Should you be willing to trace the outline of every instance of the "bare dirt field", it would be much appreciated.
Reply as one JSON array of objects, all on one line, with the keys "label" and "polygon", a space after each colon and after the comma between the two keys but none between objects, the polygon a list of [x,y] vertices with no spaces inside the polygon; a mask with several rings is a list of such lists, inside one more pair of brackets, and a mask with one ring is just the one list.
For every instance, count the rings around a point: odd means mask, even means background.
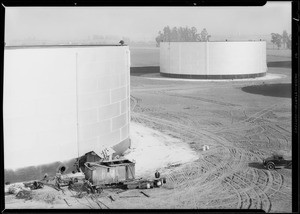
[{"label": "bare dirt field", "polygon": [[[41,194],[46,199],[38,206],[44,208],[85,208],[104,209],[108,207],[112,209],[202,209],[261,209],[267,212],[291,212],[292,208],[292,169],[285,168],[268,171],[262,165],[262,160],[274,153],[280,153],[291,157],[291,60],[288,56],[268,55],[268,73],[283,75],[283,78],[264,80],[251,79],[247,81],[188,81],[180,80],[172,81],[149,79],[146,74],[158,72],[157,49],[148,51],[146,55],[156,56],[145,63],[134,64],[136,59],[132,59],[132,64],[131,87],[131,118],[133,122],[156,130],[189,145],[195,152],[198,157],[195,161],[168,167],[168,169],[162,169],[161,173],[167,178],[167,184],[159,188],[142,190],[151,197],[145,197],[137,190],[130,190],[120,193],[113,190],[105,190],[100,196],[92,195],[79,199],[74,197],[73,191],[58,192],[47,186],[35,194]],[[14,199],[13,194],[5,197],[7,205],[16,209],[18,199]],[[30,200],[23,203],[23,207],[32,208],[34,202]],[[203,145],[208,145],[210,149],[206,151],[201,150]],[[116,201],[108,198],[110,194]],[[142,57],[139,53],[134,52],[137,56]],[[183,154],[177,153],[179,158]]]}]

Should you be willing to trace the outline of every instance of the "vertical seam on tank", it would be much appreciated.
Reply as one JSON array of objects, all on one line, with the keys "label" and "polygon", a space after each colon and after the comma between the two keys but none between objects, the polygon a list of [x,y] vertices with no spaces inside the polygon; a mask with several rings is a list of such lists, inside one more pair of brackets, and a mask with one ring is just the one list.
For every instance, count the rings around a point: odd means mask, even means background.
[{"label": "vertical seam on tank", "polygon": [[78,63],[77,65],[78,61],[78,54],[76,51],[75,59],[76,59],[75,63],[76,67],[75,71],[76,75],[76,133],[77,149],[77,154],[79,158],[79,138],[78,140],[79,136],[79,124],[78,120],[79,116],[77,115],[79,115],[78,102]]},{"label": "vertical seam on tank", "polygon": [[[129,90],[128,93],[127,100],[128,110],[127,108],[128,116],[128,135],[126,136],[129,136],[130,130],[131,113],[130,110],[131,112],[130,105],[130,99],[131,101],[130,96],[131,96],[130,92],[130,65],[131,67],[130,62],[131,64],[130,59],[131,61],[130,56],[130,51],[128,47],[126,51],[127,59],[127,69],[126,67],[127,77],[125,78],[128,80],[126,89],[128,89]],[[129,75],[129,78],[127,78],[128,77]]]},{"label": "vertical seam on tank", "polygon": [[169,72],[171,72],[171,46],[169,41],[169,52],[168,50],[169,54]]}]

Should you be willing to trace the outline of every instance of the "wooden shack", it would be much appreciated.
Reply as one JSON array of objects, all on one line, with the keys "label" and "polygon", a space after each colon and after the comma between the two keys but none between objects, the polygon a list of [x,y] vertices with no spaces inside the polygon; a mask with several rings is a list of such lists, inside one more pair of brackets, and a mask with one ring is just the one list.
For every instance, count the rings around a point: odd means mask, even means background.
[{"label": "wooden shack", "polygon": [[135,163],[132,162],[126,159],[118,159],[116,160],[107,161],[93,162],[86,162],[85,165],[85,175],[86,179],[90,181],[93,185],[101,185],[118,183],[135,179]]},{"label": "wooden shack", "polygon": [[89,152],[82,156],[77,159],[77,164],[78,170],[79,172],[79,167],[83,173],[84,171],[85,173],[85,169],[86,169],[84,164],[87,162],[97,162],[103,160],[103,158],[98,155],[98,154],[93,151],[92,151],[90,152]]}]

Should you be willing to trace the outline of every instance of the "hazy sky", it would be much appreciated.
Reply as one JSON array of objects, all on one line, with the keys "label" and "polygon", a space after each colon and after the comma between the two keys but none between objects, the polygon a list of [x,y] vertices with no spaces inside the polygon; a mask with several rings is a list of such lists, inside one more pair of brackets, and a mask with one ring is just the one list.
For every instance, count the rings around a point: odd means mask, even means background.
[{"label": "hazy sky", "polygon": [[246,35],[261,35],[276,32],[280,33],[284,30],[291,34],[291,2],[270,2],[262,7],[28,7],[6,7],[5,22],[5,40],[8,42],[15,39],[20,40],[30,37],[49,40],[66,39],[70,40],[75,39],[87,39],[95,35],[110,35],[125,36],[129,37],[133,40],[153,40],[157,35],[159,30],[168,25],[171,27],[177,26],[194,26],[200,31],[205,27],[210,35],[216,35],[235,35],[239,34]]}]

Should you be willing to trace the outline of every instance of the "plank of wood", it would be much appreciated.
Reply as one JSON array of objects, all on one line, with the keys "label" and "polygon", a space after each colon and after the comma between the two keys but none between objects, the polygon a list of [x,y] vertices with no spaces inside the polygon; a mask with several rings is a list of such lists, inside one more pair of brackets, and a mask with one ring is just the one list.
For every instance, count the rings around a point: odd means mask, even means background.
[{"label": "plank of wood", "polygon": [[147,197],[151,197],[150,196],[142,191],[139,193],[141,193]]},{"label": "plank of wood", "polygon": [[110,194],[109,199],[110,197],[111,201],[115,201],[115,200]]},{"label": "plank of wood", "polygon": [[137,197],[141,197],[137,195],[133,195],[131,196],[118,196],[121,198],[126,198]]},{"label": "plank of wood", "polygon": [[66,201],[68,200],[64,199],[65,203],[70,207],[70,204]]}]

